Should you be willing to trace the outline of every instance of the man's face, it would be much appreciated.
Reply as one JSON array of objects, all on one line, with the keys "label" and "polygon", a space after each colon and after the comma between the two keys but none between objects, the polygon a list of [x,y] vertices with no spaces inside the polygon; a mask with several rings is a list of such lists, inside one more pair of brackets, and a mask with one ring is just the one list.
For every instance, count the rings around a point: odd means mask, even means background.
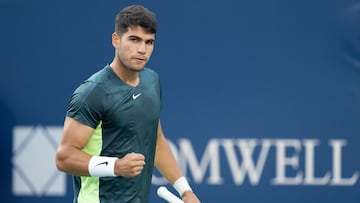
[{"label": "man's face", "polygon": [[123,33],[120,37],[117,33],[114,33],[112,38],[113,42],[113,46],[115,47],[118,60],[123,68],[126,68],[132,71],[141,71],[150,58],[154,48],[155,34],[145,32],[143,28],[139,26],[134,27],[129,27],[127,32]]}]

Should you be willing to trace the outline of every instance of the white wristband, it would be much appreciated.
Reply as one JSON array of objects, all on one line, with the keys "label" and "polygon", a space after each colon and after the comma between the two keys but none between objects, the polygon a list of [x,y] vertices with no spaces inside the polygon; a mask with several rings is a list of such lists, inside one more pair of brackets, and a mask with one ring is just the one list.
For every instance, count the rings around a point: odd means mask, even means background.
[{"label": "white wristband", "polygon": [[184,192],[189,190],[192,191],[192,190],[188,182],[184,176],[183,176],[179,178],[174,182],[173,186],[179,194],[181,196],[182,196]]},{"label": "white wristband", "polygon": [[88,171],[90,175],[90,176],[97,177],[113,177],[117,176],[114,174],[115,163],[116,159],[119,159],[117,157],[113,157],[97,156],[92,156],[89,162],[88,167]]}]

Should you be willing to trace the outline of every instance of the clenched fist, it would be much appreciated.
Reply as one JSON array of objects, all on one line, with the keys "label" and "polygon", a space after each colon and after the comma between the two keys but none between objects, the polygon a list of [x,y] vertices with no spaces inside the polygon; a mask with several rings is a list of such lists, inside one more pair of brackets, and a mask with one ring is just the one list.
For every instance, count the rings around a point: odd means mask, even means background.
[{"label": "clenched fist", "polygon": [[145,163],[145,158],[142,154],[136,153],[130,153],[121,158],[116,160],[115,165],[115,169],[114,171],[116,175],[125,177],[127,178],[134,177],[140,174],[142,171],[144,167]]}]

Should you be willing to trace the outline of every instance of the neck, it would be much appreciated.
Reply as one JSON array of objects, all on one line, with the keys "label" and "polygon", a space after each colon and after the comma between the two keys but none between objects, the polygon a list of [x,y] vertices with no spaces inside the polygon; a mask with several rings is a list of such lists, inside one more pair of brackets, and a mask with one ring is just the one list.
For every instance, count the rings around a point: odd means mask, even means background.
[{"label": "neck", "polygon": [[139,72],[130,70],[130,69],[126,67],[122,64],[118,62],[118,61],[114,59],[110,65],[110,66],[117,76],[125,83],[131,86],[137,86],[139,82]]}]

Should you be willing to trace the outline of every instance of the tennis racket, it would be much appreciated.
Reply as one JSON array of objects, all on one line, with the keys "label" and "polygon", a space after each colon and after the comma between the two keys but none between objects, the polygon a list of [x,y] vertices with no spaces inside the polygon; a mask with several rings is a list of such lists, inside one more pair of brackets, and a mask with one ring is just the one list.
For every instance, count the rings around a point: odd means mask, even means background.
[{"label": "tennis racket", "polygon": [[158,196],[167,201],[170,203],[185,203],[175,195],[169,191],[166,187],[162,186],[158,188],[157,192]]}]

